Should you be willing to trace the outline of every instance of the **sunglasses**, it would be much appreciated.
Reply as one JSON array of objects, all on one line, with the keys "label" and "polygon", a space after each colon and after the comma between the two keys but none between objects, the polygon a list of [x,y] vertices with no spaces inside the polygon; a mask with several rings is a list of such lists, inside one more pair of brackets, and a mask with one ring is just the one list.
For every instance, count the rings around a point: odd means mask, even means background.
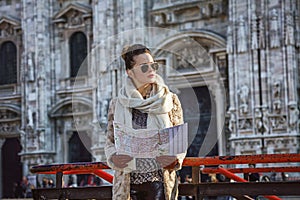
[{"label": "sunglasses", "polygon": [[149,66],[154,70],[158,70],[159,66],[160,65],[156,62],[152,62],[154,63],[144,64],[139,65],[141,69],[142,72],[145,73],[149,70]]}]

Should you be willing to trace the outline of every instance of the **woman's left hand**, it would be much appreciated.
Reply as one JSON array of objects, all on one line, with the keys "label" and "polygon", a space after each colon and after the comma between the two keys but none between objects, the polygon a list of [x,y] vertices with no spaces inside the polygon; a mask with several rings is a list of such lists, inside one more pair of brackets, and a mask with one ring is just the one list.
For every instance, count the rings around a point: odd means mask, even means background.
[{"label": "woman's left hand", "polygon": [[160,156],[156,157],[157,162],[159,162],[162,168],[163,167],[165,169],[174,169],[174,167],[178,164],[178,160],[176,156]]}]

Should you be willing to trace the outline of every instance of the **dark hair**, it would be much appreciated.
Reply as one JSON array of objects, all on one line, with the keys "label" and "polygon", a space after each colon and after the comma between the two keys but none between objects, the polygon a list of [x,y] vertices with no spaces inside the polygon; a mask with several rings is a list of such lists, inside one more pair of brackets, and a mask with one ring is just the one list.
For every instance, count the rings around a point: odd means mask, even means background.
[{"label": "dark hair", "polygon": [[145,46],[141,44],[132,44],[134,45],[126,46],[124,47],[121,54],[122,57],[125,62],[126,70],[134,68],[133,67],[133,66],[135,63],[133,59],[133,57],[144,53],[149,53],[151,56],[151,51]]}]

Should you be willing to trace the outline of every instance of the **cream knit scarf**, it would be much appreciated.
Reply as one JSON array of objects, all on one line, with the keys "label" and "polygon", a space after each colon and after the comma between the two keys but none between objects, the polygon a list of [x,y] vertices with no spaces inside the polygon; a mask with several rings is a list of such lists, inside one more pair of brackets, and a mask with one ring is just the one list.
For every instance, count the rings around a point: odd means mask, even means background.
[{"label": "cream knit scarf", "polygon": [[115,110],[115,121],[124,125],[132,128],[132,115],[131,111],[133,107],[134,108],[139,110],[144,113],[148,113],[147,124],[147,129],[158,129],[167,128],[172,126],[168,113],[173,107],[172,94],[164,83],[162,78],[158,75],[156,75],[156,89],[152,90],[149,98],[144,99],[133,83],[130,77],[126,77],[125,85],[120,91],[117,100]]}]

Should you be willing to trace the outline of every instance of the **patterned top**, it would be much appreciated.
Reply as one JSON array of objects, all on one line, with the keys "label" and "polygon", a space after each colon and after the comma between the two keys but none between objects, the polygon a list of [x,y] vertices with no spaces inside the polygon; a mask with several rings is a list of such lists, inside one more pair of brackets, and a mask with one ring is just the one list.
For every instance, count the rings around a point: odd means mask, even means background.
[{"label": "patterned top", "polygon": [[[146,158],[142,158],[140,159],[136,159],[136,164],[138,169],[143,169],[143,171],[130,173],[130,180],[131,184],[141,184],[146,182],[163,181],[163,174],[161,169],[159,169],[159,166],[155,159],[151,158],[145,159]],[[148,115],[147,113],[143,113],[140,111],[136,109],[132,109],[132,127],[135,129],[146,129],[147,127],[147,121]]]}]

